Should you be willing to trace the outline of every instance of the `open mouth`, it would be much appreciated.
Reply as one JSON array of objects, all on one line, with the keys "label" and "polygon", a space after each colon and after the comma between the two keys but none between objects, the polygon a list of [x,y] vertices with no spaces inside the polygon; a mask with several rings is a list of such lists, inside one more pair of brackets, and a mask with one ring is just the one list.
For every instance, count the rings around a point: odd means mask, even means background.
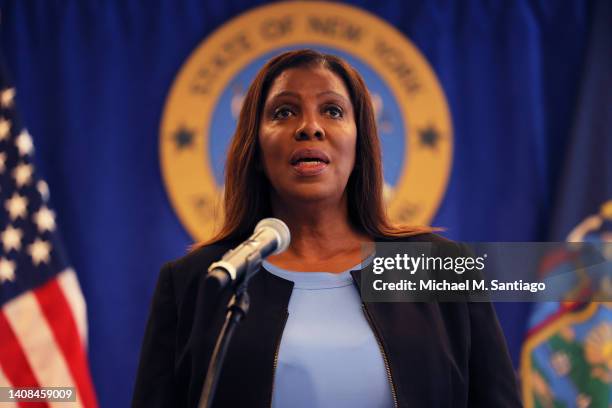
[{"label": "open mouth", "polygon": [[318,149],[299,149],[293,153],[290,159],[290,163],[293,165],[296,165],[300,163],[320,163],[329,164],[330,160],[326,153]]},{"label": "open mouth", "polygon": [[325,161],[320,159],[314,158],[305,158],[303,159],[299,159],[295,161],[291,162],[293,166],[309,166],[321,164],[329,164]]},{"label": "open mouth", "polygon": [[319,174],[326,168],[330,161],[326,153],[317,149],[300,149],[292,154],[290,161],[291,166],[301,175],[308,176]]}]

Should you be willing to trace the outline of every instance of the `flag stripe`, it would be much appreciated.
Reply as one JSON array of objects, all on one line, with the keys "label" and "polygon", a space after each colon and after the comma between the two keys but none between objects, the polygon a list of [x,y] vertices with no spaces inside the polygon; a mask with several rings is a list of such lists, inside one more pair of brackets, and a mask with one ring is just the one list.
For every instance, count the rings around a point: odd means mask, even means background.
[{"label": "flag stripe", "polygon": [[89,368],[86,354],[79,336],[77,326],[72,314],[70,312],[70,307],[57,280],[53,279],[46,284],[34,291],[37,299],[53,333],[56,342],[65,358],[79,392],[82,401],[85,407],[93,407],[97,406],[95,394],[89,372]]},{"label": "flag stripe", "polygon": [[84,349],[87,350],[88,341],[87,334],[88,329],[87,324],[86,306],[76,274],[72,268],[68,268],[58,275],[58,281],[68,302],[76,323]]},{"label": "flag stripe", "polygon": [[[33,387],[40,386],[35,376],[20,344],[7,318],[3,312],[0,312],[0,332],[2,335],[2,340],[0,343],[0,366],[7,379],[7,383],[13,386],[28,386]],[[38,407],[48,407],[49,405],[44,403],[34,405]],[[11,302],[16,302],[19,298]],[[22,402],[19,406],[24,406]],[[34,406],[32,403],[27,405]]]},{"label": "flag stripe", "polygon": [[[13,387],[12,383],[8,380],[2,368],[1,363],[0,365],[0,386],[5,387]],[[3,402],[1,406],[4,408],[14,408],[18,406],[17,403],[11,402]]]},{"label": "flag stripe", "polygon": [[0,365],[0,387],[11,387],[13,386],[11,382],[9,381],[4,372],[1,363]]},{"label": "flag stripe", "polygon": [[[61,387],[74,386],[74,381],[66,364],[66,360],[56,345],[53,335],[33,292],[27,292],[7,304],[4,308],[6,317],[16,336],[19,340],[29,364],[32,368],[40,386],[50,387],[55,386]],[[65,403],[49,402],[49,406],[65,407]],[[76,406],[82,406],[81,397],[77,394]],[[56,315],[55,319],[60,318]]]}]

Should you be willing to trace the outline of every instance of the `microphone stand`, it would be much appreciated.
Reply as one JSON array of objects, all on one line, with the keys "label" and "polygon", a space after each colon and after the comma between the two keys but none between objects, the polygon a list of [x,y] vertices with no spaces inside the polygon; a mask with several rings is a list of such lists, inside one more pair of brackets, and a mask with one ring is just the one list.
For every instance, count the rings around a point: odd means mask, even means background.
[{"label": "microphone stand", "polygon": [[210,408],[215,394],[218,381],[221,370],[229,344],[236,328],[241,321],[248,313],[250,301],[247,291],[249,279],[259,270],[262,260],[258,252],[247,258],[247,264],[245,276],[242,282],[236,286],[233,294],[228,303],[226,317],[221,330],[217,338],[204,381],[204,383],[198,405],[198,408]]}]

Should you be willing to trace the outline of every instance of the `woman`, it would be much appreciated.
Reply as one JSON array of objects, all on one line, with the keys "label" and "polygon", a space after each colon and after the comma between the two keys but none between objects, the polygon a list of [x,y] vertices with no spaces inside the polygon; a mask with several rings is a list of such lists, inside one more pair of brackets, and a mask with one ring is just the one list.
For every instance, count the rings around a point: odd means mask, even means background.
[{"label": "woman", "polygon": [[219,234],[184,257],[163,267],[160,275],[145,335],[133,402],[133,406],[197,406],[210,355],[221,324],[229,293],[214,299],[199,293],[203,272],[226,251],[248,237],[259,220],[272,215],[285,221],[291,230],[291,245],[285,252],[269,258],[248,285],[252,308],[232,339],[219,381],[213,405],[223,407],[326,407],[444,407],[453,406],[520,407],[511,363],[492,306],[486,303],[362,303],[354,282],[359,282],[363,243],[396,240],[412,242],[445,241],[429,230],[393,226],[385,216],[382,199],[382,174],[379,144],[370,97],[361,76],[342,59],[310,50],[285,52],[269,61],[260,71],[248,91],[228,154],[225,190],[225,221]]}]

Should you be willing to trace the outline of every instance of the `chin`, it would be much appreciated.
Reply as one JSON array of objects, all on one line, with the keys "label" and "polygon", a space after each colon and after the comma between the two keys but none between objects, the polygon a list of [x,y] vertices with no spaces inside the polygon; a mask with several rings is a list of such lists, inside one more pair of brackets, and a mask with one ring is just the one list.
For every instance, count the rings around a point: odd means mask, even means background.
[{"label": "chin", "polygon": [[337,192],[332,190],[328,186],[305,185],[298,188],[294,188],[290,190],[286,190],[282,196],[288,197],[292,200],[298,200],[301,202],[318,202],[336,198],[341,199]]}]

